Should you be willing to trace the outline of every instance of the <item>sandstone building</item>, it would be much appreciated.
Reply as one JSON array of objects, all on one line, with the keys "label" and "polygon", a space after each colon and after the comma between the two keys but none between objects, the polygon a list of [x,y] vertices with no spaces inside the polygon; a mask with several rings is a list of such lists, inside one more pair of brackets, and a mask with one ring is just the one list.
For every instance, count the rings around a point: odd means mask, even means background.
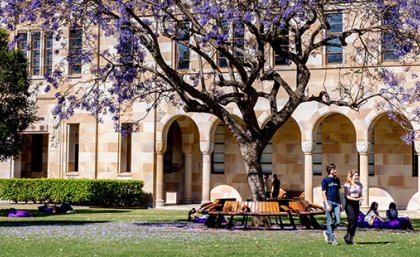
[{"label": "sandstone building", "polygon": [[[0,164],[0,178],[40,178],[136,179],[145,181],[145,190],[153,194],[156,205],[179,203],[199,203],[221,197],[233,197],[246,200],[249,196],[249,189],[239,148],[230,132],[212,114],[186,113],[181,109],[168,104],[163,104],[147,113],[149,107],[146,103],[136,102],[124,115],[122,122],[141,119],[139,132],[126,137],[115,132],[111,120],[98,122],[86,112],[78,111],[74,116],[57,126],[51,111],[55,105],[55,99],[52,93],[44,93],[42,89],[45,84],[43,75],[49,72],[84,39],[80,31],[69,29],[64,36],[65,47],[35,28],[23,27],[14,32],[22,35],[17,45],[27,53],[33,85],[42,84],[37,99],[39,121],[24,132],[28,143],[21,155],[12,160]],[[285,126],[278,130],[271,143],[266,148],[262,158],[263,172],[279,174],[282,189],[294,196],[304,192],[307,199],[316,203],[321,203],[320,185],[326,164],[333,162],[337,164],[339,177],[343,183],[349,169],[358,169],[365,188],[365,206],[376,200],[385,209],[392,200],[401,208],[420,209],[420,181],[418,181],[420,140],[409,146],[400,139],[404,132],[398,124],[388,119],[387,114],[376,110],[374,101],[366,103],[359,112],[336,106],[329,107],[316,103],[306,103],[300,106]],[[332,88],[338,83],[343,70],[350,67],[353,48],[349,46],[339,49],[326,49],[311,59],[310,64],[312,74],[309,90],[316,92],[325,87]],[[160,46],[170,64],[188,73],[191,68],[198,65],[198,58],[194,53],[162,37]],[[384,43],[378,48],[380,63],[394,71],[402,74],[407,68],[406,64],[399,62],[388,44]],[[282,59],[269,50],[269,66],[282,71],[287,79],[293,80],[294,67],[286,65]],[[73,82],[90,76],[88,66],[74,64],[65,68]],[[264,124],[269,116],[266,103],[260,102],[257,110],[259,122]],[[99,40],[101,49],[112,49],[116,41],[101,34]],[[347,25],[345,17],[338,13],[336,18],[338,27]],[[407,83],[414,83],[416,79],[407,77]],[[240,116],[239,112],[232,106],[231,112]],[[411,70],[420,71],[418,66],[412,65]],[[420,124],[410,124],[414,128],[419,128]],[[219,65],[224,65],[222,58]]]}]

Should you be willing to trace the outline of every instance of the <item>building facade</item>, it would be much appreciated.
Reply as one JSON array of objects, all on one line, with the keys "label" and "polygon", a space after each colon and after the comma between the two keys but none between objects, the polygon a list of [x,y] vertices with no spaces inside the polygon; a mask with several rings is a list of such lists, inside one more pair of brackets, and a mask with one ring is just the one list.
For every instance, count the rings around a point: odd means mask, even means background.
[{"label": "building facade", "polygon": [[[57,124],[51,112],[54,108],[56,100],[52,93],[44,93],[41,88],[37,97],[39,121],[24,132],[28,143],[20,156],[0,164],[0,178],[40,178],[136,179],[145,181],[145,191],[153,193],[155,206],[180,203],[200,203],[223,197],[234,197],[241,201],[250,197],[246,173],[238,145],[230,132],[214,115],[197,113],[186,113],[180,108],[167,104],[162,104],[150,111],[147,103],[136,102],[123,113],[122,126],[126,120],[141,120],[139,131],[126,137],[114,131],[111,118],[99,122],[87,112],[78,111],[69,119]],[[321,204],[320,182],[325,175],[325,166],[331,162],[336,163],[340,179],[344,184],[348,170],[359,169],[365,197],[363,205],[367,206],[373,201],[377,201],[381,208],[386,208],[390,202],[396,202],[399,208],[420,209],[420,181],[418,181],[420,140],[409,146],[401,140],[404,131],[399,125],[388,118],[386,113],[376,110],[374,101],[369,101],[357,112],[344,107],[326,106],[315,102],[302,104],[284,126],[280,128],[264,151],[262,158],[263,172],[279,175],[282,189],[294,196],[304,193],[306,200]],[[43,75],[51,70],[82,45],[83,35],[78,29],[69,29],[63,36],[65,44],[55,41],[35,28],[22,27],[13,33],[21,35],[20,48],[25,50],[29,61],[33,84],[42,87],[46,85]],[[324,88],[333,88],[339,82],[344,70],[351,70],[353,46],[342,48],[326,48],[310,60],[311,80],[308,88],[309,92],[318,92]],[[188,73],[191,68],[198,65],[198,56],[168,39],[161,38],[160,46],[170,64]],[[394,57],[392,46],[383,43],[378,53],[383,66],[397,73],[404,73],[407,66]],[[295,68],[289,65],[272,51],[268,51],[269,66],[282,72],[287,80],[293,81]],[[74,63],[66,68],[73,84],[90,76],[89,67],[78,63]],[[261,125],[268,121],[269,115],[267,102],[260,101],[255,110]],[[116,40],[99,33],[98,40],[100,48],[112,50]],[[338,28],[346,25],[343,16],[332,17]],[[232,105],[230,112],[241,118],[238,110]],[[420,72],[417,64],[410,64],[411,71]],[[407,83],[415,84],[415,78],[406,77]],[[412,129],[420,129],[420,124],[411,124]],[[281,103],[286,95],[280,96],[277,102]],[[218,63],[224,66],[222,57]]]}]

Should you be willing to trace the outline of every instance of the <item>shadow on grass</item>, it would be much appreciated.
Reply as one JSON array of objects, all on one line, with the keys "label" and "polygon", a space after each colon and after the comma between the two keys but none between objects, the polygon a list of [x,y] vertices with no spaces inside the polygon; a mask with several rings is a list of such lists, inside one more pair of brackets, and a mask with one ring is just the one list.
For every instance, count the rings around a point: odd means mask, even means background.
[{"label": "shadow on grass", "polygon": [[[129,210],[125,210],[105,209],[80,209],[74,208],[75,212],[75,213],[82,214],[96,214],[107,213],[111,214],[120,213],[124,213],[129,212]],[[40,212],[38,209],[22,209],[28,211],[29,211],[36,217],[56,216],[57,215],[67,215],[66,213],[62,213],[48,214]],[[0,209],[0,216],[6,217],[10,209],[10,208],[6,209]]]},{"label": "shadow on grass", "polygon": [[46,220],[28,220],[16,219],[18,220],[8,221],[0,221],[0,227],[11,227],[42,226],[75,226],[88,224],[101,223],[106,223],[110,221],[90,221],[74,220],[70,221],[66,220],[52,220],[54,221]]},{"label": "shadow on grass", "polygon": [[385,241],[381,242],[357,242],[357,245],[379,245],[392,244],[396,242],[394,242],[388,241]]}]

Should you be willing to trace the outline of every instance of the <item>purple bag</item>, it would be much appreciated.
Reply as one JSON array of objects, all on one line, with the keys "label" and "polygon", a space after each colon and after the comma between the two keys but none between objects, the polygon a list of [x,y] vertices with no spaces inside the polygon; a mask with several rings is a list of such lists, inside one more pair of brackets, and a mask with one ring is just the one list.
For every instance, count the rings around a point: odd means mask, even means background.
[{"label": "purple bag", "polygon": [[17,210],[13,208],[11,208],[8,213],[7,217],[31,217],[33,216],[31,212],[23,210]]}]

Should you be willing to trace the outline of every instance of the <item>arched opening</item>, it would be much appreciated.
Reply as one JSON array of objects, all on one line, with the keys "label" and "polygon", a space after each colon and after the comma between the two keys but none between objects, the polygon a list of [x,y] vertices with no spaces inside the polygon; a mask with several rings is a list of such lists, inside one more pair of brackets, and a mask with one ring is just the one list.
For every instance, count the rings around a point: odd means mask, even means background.
[{"label": "arched opening", "polygon": [[[369,153],[370,157],[369,164],[370,168],[369,173],[369,186],[381,188],[387,192],[392,198],[399,208],[407,208],[411,198],[417,191],[418,184],[417,171],[417,165],[414,148],[413,144],[408,144],[400,138],[407,132],[398,123],[388,118],[386,114],[382,114],[375,119],[370,128],[369,135],[371,146]],[[376,198],[376,195],[370,195],[369,202],[381,200]]]}]

